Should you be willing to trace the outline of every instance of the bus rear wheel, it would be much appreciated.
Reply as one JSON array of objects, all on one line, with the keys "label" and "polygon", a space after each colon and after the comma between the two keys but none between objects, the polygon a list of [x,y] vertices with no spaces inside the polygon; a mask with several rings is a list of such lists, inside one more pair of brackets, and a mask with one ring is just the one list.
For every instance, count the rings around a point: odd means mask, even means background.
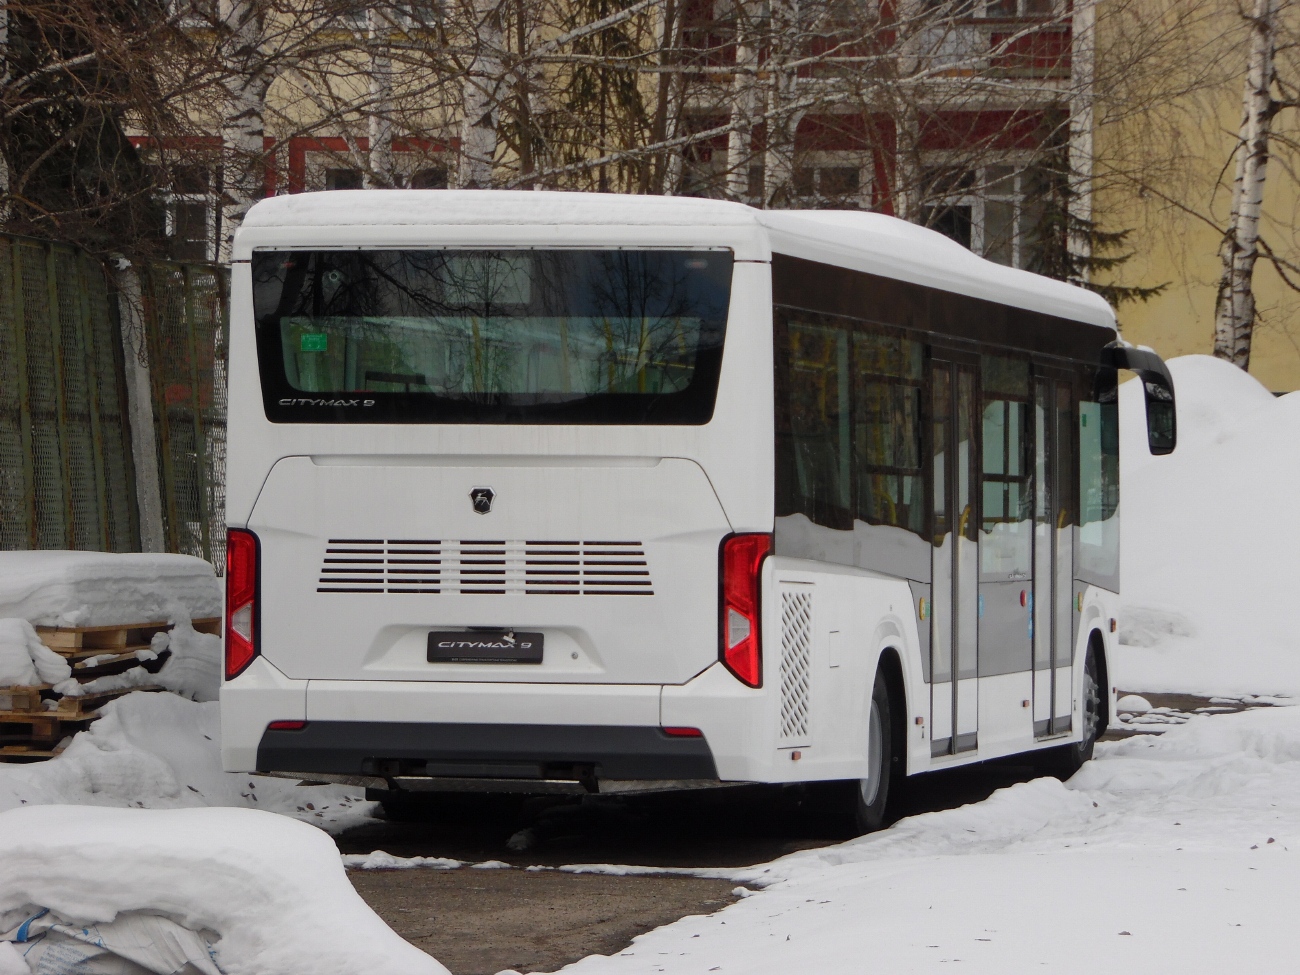
[{"label": "bus rear wheel", "polygon": [[878,671],[874,683],[868,720],[868,776],[858,780],[824,783],[825,808],[835,833],[856,836],[875,831],[884,826],[899,757],[896,752],[901,743],[895,741],[894,712],[896,706],[892,699],[884,672]]}]

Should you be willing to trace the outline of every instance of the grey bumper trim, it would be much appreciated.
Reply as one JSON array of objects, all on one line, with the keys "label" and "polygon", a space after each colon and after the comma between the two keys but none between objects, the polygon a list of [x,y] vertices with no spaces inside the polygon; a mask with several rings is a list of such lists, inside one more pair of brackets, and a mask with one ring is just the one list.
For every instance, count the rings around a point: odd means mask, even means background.
[{"label": "grey bumper trim", "polygon": [[456,779],[555,780],[582,781],[590,792],[591,780],[718,780],[716,766],[706,739],[669,736],[658,727],[616,726],[310,721],[301,730],[266,730],[258,747],[257,769],[265,772],[284,771],[316,776],[421,777]]}]

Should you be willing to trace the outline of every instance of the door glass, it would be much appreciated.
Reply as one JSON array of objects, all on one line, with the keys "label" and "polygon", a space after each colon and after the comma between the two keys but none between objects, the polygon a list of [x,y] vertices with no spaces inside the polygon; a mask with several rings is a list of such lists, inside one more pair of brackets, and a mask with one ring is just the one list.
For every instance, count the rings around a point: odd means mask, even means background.
[{"label": "door glass", "polygon": [[952,392],[950,368],[936,363],[933,373],[932,402],[932,420],[933,530],[934,534],[931,629],[932,679],[936,684],[952,680],[952,581],[953,545],[949,503],[949,466],[948,453],[951,437]]},{"label": "door glass", "polygon": [[1033,545],[1034,575],[1032,590],[1032,635],[1035,671],[1051,668],[1051,624],[1053,564],[1053,536],[1054,506],[1051,498],[1049,421],[1052,409],[1048,382],[1038,382],[1035,386],[1034,411],[1035,474],[1034,479],[1034,541]]},{"label": "door glass", "polygon": [[958,679],[977,677],[978,565],[978,528],[973,487],[976,481],[975,376],[971,370],[959,369],[957,377],[956,444],[956,496],[953,512],[958,519],[957,530],[956,641],[958,652]]}]

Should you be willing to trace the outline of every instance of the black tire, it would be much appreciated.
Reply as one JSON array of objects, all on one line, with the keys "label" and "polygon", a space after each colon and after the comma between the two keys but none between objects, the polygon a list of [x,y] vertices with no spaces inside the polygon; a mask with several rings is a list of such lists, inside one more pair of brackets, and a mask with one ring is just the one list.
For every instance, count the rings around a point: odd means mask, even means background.
[{"label": "black tire", "polygon": [[1065,780],[1078,772],[1084,764],[1092,759],[1096,742],[1100,736],[1104,718],[1100,675],[1095,648],[1090,645],[1086,655],[1082,690],[1083,704],[1081,718],[1084,734],[1079,742],[1044,751],[1040,768]]},{"label": "black tire", "polygon": [[837,835],[856,836],[879,830],[885,825],[891,796],[897,793],[902,778],[903,754],[895,726],[896,709],[902,705],[893,701],[885,675],[878,670],[874,683],[869,716],[868,748],[869,774],[865,779],[816,784],[823,797],[821,804],[832,829]]}]

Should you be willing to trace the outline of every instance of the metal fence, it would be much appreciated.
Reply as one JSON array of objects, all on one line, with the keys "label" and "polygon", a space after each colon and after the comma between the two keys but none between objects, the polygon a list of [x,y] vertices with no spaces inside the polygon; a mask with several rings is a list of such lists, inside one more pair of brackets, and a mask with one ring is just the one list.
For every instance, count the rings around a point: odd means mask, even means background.
[{"label": "metal fence", "polygon": [[[0,549],[140,550],[143,535],[137,474],[158,486],[162,524],[151,531],[166,550],[196,555],[224,568],[224,493],[226,398],[226,271],[218,267],[155,262],[123,272],[71,245],[0,235]],[[132,458],[133,417],[147,428],[152,414],[151,438],[156,446],[156,469],[137,472]],[[121,272],[138,275],[139,290],[127,289],[128,301],[139,305],[129,313],[144,333],[125,343],[121,324]],[[143,362],[131,361],[141,350],[147,360],[150,405],[128,403],[127,370],[147,368]]]},{"label": "metal fence", "polygon": [[141,292],[148,347],[164,533],[168,550],[204,557],[222,572],[225,561],[226,356],[227,340],[227,274],[224,268],[156,262],[140,268]]},{"label": "metal fence", "polygon": [[72,246],[0,235],[0,548],[129,551],[139,548],[139,530],[130,446],[120,334],[105,264]]}]

